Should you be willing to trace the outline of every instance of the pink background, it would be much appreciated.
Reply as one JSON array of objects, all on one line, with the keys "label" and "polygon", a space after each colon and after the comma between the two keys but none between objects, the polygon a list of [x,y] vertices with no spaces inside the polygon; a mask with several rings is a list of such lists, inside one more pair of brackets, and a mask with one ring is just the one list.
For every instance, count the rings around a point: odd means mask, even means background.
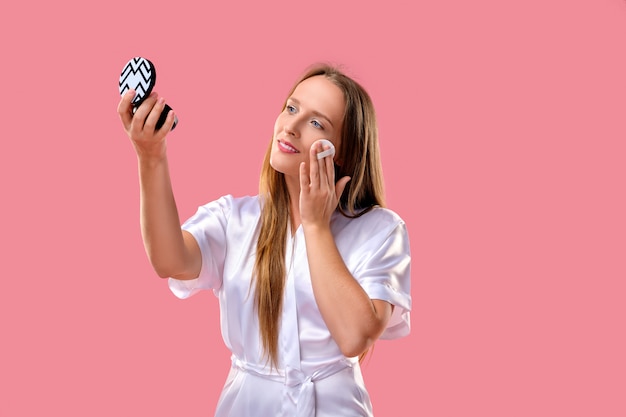
[{"label": "pink background", "polygon": [[193,214],[197,206],[226,193],[256,194],[259,166],[277,114],[291,83],[308,64],[321,60],[340,63],[371,92],[378,112],[389,205],[406,220],[412,241],[413,269],[412,335],[402,340],[379,342],[364,369],[376,416],[626,416],[626,163],[626,2],[619,0],[494,0],[402,1],[232,2],[62,1],[10,2],[0,15],[3,143],[1,178],[2,290],[0,294],[0,416],[211,416],[230,363],[218,331],[217,301],[209,292],[185,301],[177,300],[149,268],[139,234],[136,159],[116,115],[118,75],[126,61],[137,54],[153,60],[159,73],[156,89],[179,114],[180,123],[169,139],[171,168],[181,219]]}]

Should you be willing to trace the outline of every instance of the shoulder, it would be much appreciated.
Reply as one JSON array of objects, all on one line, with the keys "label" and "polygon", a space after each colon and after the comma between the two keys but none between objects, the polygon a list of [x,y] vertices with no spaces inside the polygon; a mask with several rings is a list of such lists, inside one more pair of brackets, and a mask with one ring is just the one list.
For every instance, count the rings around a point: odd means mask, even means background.
[{"label": "shoulder", "polygon": [[248,219],[256,219],[260,214],[260,206],[258,196],[235,196],[228,194],[206,203],[198,207],[196,214],[188,221],[198,221],[206,219],[222,219],[219,221],[227,222],[231,219],[237,219],[241,221]]},{"label": "shoulder", "polygon": [[352,228],[367,228],[371,234],[378,231],[394,229],[400,226],[404,226],[405,223],[401,216],[391,209],[380,207],[375,207],[360,216],[354,218],[350,218],[342,215],[339,212],[335,213],[334,221],[338,226]]},{"label": "shoulder", "polygon": [[334,214],[331,226],[335,235],[338,240],[343,241],[352,242],[350,246],[356,246],[359,242],[364,243],[381,242],[386,240],[392,235],[397,235],[403,239],[408,239],[407,229],[404,220],[397,213],[390,209],[381,207],[376,207],[358,217],[352,218],[347,217],[338,212]]},{"label": "shoulder", "polygon": [[360,217],[367,220],[364,220],[368,222],[373,222],[380,223],[388,225],[393,225],[404,224],[404,221],[399,214],[392,210],[388,208],[379,207],[375,207]]},{"label": "shoulder", "polygon": [[260,209],[259,196],[235,196],[228,194],[220,197],[201,206],[201,208],[208,209],[218,207],[227,212],[243,210],[251,210]]},{"label": "shoulder", "polygon": [[260,199],[258,195],[250,196],[251,195],[238,196],[234,196],[229,194],[222,197],[220,199],[227,203],[231,208],[239,210],[242,209],[253,210],[260,210]]}]

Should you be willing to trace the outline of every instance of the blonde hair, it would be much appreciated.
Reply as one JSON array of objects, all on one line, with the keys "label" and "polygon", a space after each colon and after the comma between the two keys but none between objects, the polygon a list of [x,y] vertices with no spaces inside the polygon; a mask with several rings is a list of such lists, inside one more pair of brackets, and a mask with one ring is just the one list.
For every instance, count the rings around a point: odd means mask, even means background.
[{"label": "blonde hair", "polygon": [[[293,86],[287,97],[291,96],[296,87],[303,81],[314,76],[324,76],[340,88],[345,96],[345,110],[341,135],[341,145],[337,151],[335,168],[337,180],[347,175],[351,177],[342,195],[337,209],[342,215],[352,218],[357,217],[377,206],[385,207],[383,179],[378,140],[378,131],[374,107],[370,97],[363,87],[336,67],[326,64],[319,64],[309,68]],[[285,264],[285,257],[287,230],[289,226],[289,196],[283,174],[275,170],[270,164],[272,141],[270,141],[261,170],[259,192],[262,199],[262,207],[254,273],[255,277],[255,305],[257,309],[263,353],[273,366],[277,366],[279,327],[286,271]]]}]

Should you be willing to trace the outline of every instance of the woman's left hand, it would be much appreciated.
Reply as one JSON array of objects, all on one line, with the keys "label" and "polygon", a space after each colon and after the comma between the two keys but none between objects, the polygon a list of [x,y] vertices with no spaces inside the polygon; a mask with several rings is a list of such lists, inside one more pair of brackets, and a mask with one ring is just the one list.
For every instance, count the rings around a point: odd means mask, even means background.
[{"label": "woman's left hand", "polygon": [[334,167],[333,156],[328,156],[318,160],[316,155],[320,152],[329,149],[329,145],[324,145],[320,142],[316,142],[311,148],[309,152],[309,173],[304,162],[300,166],[300,214],[303,227],[309,225],[328,226],[330,223],[330,219],[338,204],[340,198],[350,178],[347,176],[342,178],[335,183],[335,171]]}]

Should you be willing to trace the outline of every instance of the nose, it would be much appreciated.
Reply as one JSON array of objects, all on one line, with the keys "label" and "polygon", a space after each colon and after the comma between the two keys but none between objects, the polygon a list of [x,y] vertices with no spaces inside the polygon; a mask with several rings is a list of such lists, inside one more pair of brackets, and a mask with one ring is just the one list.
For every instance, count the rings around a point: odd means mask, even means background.
[{"label": "nose", "polygon": [[290,136],[297,136],[296,134],[297,130],[296,125],[293,121],[289,121],[291,122],[285,123],[284,128],[285,133]]},{"label": "nose", "polygon": [[301,121],[299,117],[295,116],[292,116],[286,120],[283,126],[285,133],[289,135],[290,136],[297,137],[299,136],[300,126]]}]

